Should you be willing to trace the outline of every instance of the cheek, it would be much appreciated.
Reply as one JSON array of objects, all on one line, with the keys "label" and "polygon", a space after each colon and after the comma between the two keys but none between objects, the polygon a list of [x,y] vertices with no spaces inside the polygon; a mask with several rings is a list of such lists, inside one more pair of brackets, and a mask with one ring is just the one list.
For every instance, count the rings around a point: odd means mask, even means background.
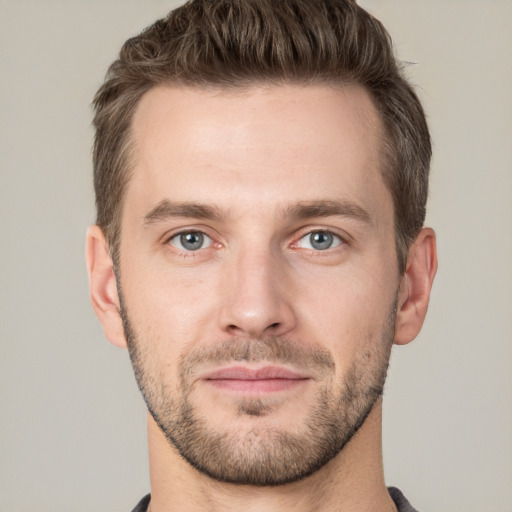
[{"label": "cheek", "polygon": [[331,351],[338,365],[346,370],[355,357],[378,349],[383,337],[389,337],[390,317],[396,297],[396,287],[395,278],[391,278],[384,272],[378,273],[352,268],[347,268],[330,274],[329,279],[320,280],[325,283],[322,288],[314,285],[319,279],[312,279],[310,285],[304,282],[298,294],[301,303],[300,312],[306,337],[311,338],[324,345]]},{"label": "cheek", "polygon": [[143,265],[127,259],[122,270],[122,290],[129,313],[138,330],[143,329],[154,338],[160,337],[167,339],[171,338],[174,344],[182,344],[196,337],[195,332],[207,329],[206,322],[211,321],[218,298],[219,290],[215,283],[215,275],[211,273],[200,272],[194,272],[189,269],[174,270],[167,265],[153,261],[151,265]]}]

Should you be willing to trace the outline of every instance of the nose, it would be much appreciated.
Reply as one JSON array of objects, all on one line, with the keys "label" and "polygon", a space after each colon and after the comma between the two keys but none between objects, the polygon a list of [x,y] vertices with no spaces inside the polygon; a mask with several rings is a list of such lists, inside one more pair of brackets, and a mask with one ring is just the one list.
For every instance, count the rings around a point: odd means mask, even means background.
[{"label": "nose", "polygon": [[227,267],[220,292],[222,304],[220,310],[220,327],[226,334],[255,338],[271,335],[278,336],[286,334],[296,326],[296,317],[291,301],[290,291],[287,281],[286,272],[278,257],[273,257],[270,251],[257,254],[248,254],[252,251],[241,251]]}]

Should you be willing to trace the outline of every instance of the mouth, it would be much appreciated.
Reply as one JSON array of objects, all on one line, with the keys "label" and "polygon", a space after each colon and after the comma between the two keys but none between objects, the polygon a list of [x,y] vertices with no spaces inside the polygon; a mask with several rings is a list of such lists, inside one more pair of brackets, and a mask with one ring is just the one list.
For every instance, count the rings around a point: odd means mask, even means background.
[{"label": "mouth", "polygon": [[237,394],[250,395],[261,395],[285,391],[293,389],[301,385],[310,380],[310,377],[293,371],[285,367],[273,366],[268,366],[254,369],[243,366],[234,366],[216,370],[205,375],[202,379],[206,384],[222,391],[232,392]]}]

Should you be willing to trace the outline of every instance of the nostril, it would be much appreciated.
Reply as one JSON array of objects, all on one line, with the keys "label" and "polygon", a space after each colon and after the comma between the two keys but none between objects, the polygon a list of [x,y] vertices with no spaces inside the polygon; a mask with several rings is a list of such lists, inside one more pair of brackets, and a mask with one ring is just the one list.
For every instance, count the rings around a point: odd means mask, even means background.
[{"label": "nostril", "polygon": [[[244,329],[241,327],[235,324],[229,324],[227,327],[227,331],[231,333],[237,333],[241,331],[249,330],[251,329]],[[272,331],[276,330],[281,327],[281,323],[279,322],[275,322],[273,323],[268,325],[264,330],[265,331]],[[255,334],[256,333],[253,334],[257,336],[261,334],[263,333]]]}]

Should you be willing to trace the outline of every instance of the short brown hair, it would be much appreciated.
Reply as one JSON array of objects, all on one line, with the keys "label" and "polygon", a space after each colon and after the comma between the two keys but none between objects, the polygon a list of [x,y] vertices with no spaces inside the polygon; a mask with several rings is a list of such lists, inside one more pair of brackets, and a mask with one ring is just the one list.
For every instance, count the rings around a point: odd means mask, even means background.
[{"label": "short brown hair", "polygon": [[394,201],[396,242],[400,272],[404,272],[409,247],[423,226],[428,188],[428,177],[431,154],[430,136],[422,106],[394,56],[390,37],[381,23],[351,0],[191,0],[144,30],[141,34],[126,41],[117,60],[110,66],[105,81],[94,98],[96,136],[93,151],[94,173],[98,225],[104,230],[114,261],[118,258],[121,215],[125,188],[130,176],[130,133],[133,115],[142,95],[156,85],[213,86],[227,89],[259,84],[328,84],[332,85],[359,84],[370,93],[384,126],[382,175]]}]

